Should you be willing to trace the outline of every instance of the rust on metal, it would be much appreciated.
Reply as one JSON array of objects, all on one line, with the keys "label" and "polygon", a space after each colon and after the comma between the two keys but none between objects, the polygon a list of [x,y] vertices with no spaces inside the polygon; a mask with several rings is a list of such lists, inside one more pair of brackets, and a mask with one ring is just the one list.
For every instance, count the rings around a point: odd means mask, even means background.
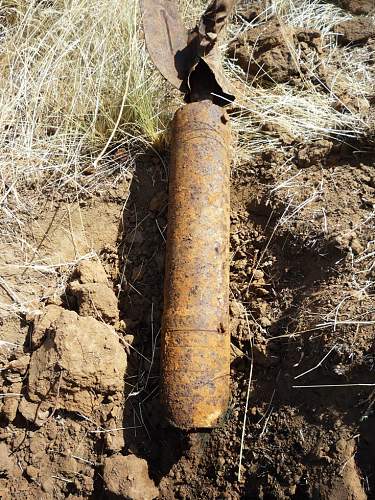
[{"label": "rust on metal", "polygon": [[235,4],[235,0],[212,0],[195,28],[189,32],[184,27],[173,0],[141,0],[146,44],[152,60],[166,79],[185,94],[187,105],[176,112],[173,122],[169,193],[168,227],[161,351],[161,398],[168,422],[183,429],[215,427],[227,407],[229,396],[230,353],[229,314],[229,221],[230,161],[231,131],[226,111],[221,107],[235,99],[222,69],[218,40],[223,27]]},{"label": "rust on metal", "polygon": [[217,41],[217,38],[224,26],[227,19],[233,10],[236,0],[212,0],[203,14],[196,29],[199,37],[199,45],[201,49],[201,55],[206,55],[208,51],[214,47]]},{"label": "rust on metal", "polygon": [[196,27],[189,32],[185,29],[180,15],[173,0],[141,0],[146,45],[152,61],[166,79],[185,94],[185,101],[190,102],[209,98],[215,102],[224,105],[234,100],[233,92],[222,69],[220,54],[217,42],[226,20],[233,9],[236,0],[213,0],[206,9]]},{"label": "rust on metal", "polygon": [[225,110],[208,100],[188,104],[177,111],[173,123],[169,191],[167,252],[165,276],[161,355],[162,359],[161,396],[168,421],[179,428],[209,428],[215,426],[227,407],[229,395],[230,351],[229,316],[228,308],[229,294],[229,236],[230,214],[230,158],[231,130]]},{"label": "rust on metal", "polygon": [[187,44],[188,35],[187,31],[184,27],[179,13],[174,2],[170,0],[141,0],[143,15],[143,24],[147,49],[152,60],[163,76],[173,85],[178,89],[183,90],[183,82],[186,78],[191,64],[191,57],[182,57]]}]

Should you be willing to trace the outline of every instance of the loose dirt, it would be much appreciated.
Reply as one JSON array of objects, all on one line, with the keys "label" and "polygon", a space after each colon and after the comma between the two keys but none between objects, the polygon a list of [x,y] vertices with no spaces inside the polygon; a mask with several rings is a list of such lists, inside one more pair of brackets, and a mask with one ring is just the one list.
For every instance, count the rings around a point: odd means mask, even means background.
[{"label": "loose dirt", "polygon": [[[63,200],[47,200],[27,235],[49,264],[50,278],[41,273],[40,262],[24,271],[11,247],[2,253],[1,263],[17,263],[5,278],[18,296],[9,296],[9,289],[2,290],[2,300],[10,305],[18,298],[33,305],[33,296],[44,296],[27,314],[9,314],[1,319],[1,360],[0,497],[6,499],[160,498],[165,499],[296,499],[361,500],[375,498],[374,385],[374,251],[375,168],[371,136],[365,140],[350,139],[344,144],[329,138],[303,145],[286,138],[282,130],[275,128],[268,130],[285,145],[274,152],[257,154],[249,163],[233,170],[231,204],[231,332],[232,338],[231,401],[221,426],[209,433],[184,433],[165,425],[158,399],[159,344],[167,215],[167,153],[156,156],[151,152],[138,158],[132,175],[106,194],[70,204]],[[256,32],[244,34],[230,47],[251,78],[259,64],[275,80],[301,79],[288,54],[288,44],[292,44],[310,60],[321,55],[320,33],[284,27],[273,18]],[[355,14],[368,14],[373,2],[342,2]],[[66,284],[60,262],[77,261]],[[367,97],[367,117],[373,115],[374,95]],[[326,67],[321,77],[333,78]]]}]

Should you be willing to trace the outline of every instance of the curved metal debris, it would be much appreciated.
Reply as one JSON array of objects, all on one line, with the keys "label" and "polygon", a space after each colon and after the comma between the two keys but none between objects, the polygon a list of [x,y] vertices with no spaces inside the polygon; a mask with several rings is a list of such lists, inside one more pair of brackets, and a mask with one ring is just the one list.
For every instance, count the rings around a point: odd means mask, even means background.
[{"label": "curved metal debris", "polygon": [[[234,100],[234,95],[230,85],[223,72],[219,51],[217,45],[218,37],[235,4],[235,0],[213,0],[205,11],[196,27],[189,34],[184,27],[174,1],[170,0],[141,0],[145,38],[148,51],[154,64],[168,81],[186,95],[186,102],[196,101],[208,98],[219,104],[224,105]],[[212,97],[213,93],[224,98]]]},{"label": "curved metal debris", "polygon": [[204,55],[216,45],[217,38],[224,26],[227,19],[233,10],[236,0],[213,0],[209,5],[201,18],[197,28],[199,35],[199,45]]},{"label": "curved metal debris", "polygon": [[168,0],[141,0],[143,16],[143,23],[147,48],[152,61],[161,73],[172,85],[181,90],[183,82],[186,78],[191,63],[185,58],[177,56],[186,48],[188,36],[187,30],[184,27],[174,1]]}]

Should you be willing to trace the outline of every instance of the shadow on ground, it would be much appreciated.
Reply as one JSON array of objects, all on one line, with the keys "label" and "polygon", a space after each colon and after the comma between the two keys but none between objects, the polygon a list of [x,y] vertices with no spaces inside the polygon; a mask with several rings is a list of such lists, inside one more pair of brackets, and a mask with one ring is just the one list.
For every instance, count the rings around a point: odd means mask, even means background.
[{"label": "shadow on ground", "polygon": [[118,252],[119,256],[119,301],[120,315],[126,325],[126,333],[134,336],[134,341],[130,350],[129,362],[126,383],[126,400],[124,416],[125,437],[125,447],[148,461],[151,475],[157,482],[168,473],[173,464],[178,461],[185,447],[185,437],[183,433],[169,426],[163,421],[162,412],[159,402],[159,354],[160,332],[163,298],[163,282],[167,212],[167,162],[151,153],[138,158],[130,190],[130,195],[124,208],[119,234]]}]

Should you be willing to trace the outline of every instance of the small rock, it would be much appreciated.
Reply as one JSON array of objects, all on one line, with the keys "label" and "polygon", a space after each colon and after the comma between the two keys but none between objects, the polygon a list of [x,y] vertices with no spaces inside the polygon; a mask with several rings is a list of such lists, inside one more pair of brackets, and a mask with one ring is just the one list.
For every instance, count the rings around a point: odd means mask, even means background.
[{"label": "small rock", "polygon": [[[88,498],[88,493],[92,493],[94,489],[94,479],[91,477],[79,474],[75,479],[75,485],[78,491],[82,491],[86,493],[84,497],[78,497],[78,498],[83,500]],[[77,497],[73,497],[75,498],[77,499]]]},{"label": "small rock", "polygon": [[60,307],[54,304],[51,304],[46,306],[42,313],[39,317],[34,320],[34,326],[31,338],[32,347],[35,351],[42,343],[46,332],[49,328],[52,323],[57,320],[64,310]]},{"label": "small rock", "polygon": [[123,339],[125,343],[125,350],[128,356],[130,356],[131,352],[131,347],[134,341],[134,335],[130,334],[128,334],[124,336]]},{"label": "small rock", "polygon": [[272,323],[268,317],[261,317],[259,320],[260,323],[262,327],[266,328],[267,327],[271,326]]},{"label": "small rock", "polygon": [[261,287],[265,285],[266,283],[264,279],[265,278],[260,278],[258,279],[254,279],[253,283],[252,281],[252,286],[255,287]]},{"label": "small rock", "polygon": [[231,344],[231,362],[232,362],[236,359],[244,357],[244,352],[232,343]]},{"label": "small rock", "polygon": [[354,44],[358,45],[362,45],[367,42],[368,39],[375,37],[375,26],[371,18],[366,16],[361,16],[341,23],[335,26],[335,30],[338,34],[338,42],[342,45]]},{"label": "small rock", "polygon": [[[1,412],[2,414],[8,422],[13,422],[16,417],[18,407],[20,398],[20,396],[13,395],[4,398],[3,404]],[[7,392],[15,394],[19,394],[21,393],[23,382],[19,382],[12,385],[10,390]]]},{"label": "small rock", "polygon": [[350,245],[350,246],[354,254],[358,255],[364,251],[364,248],[358,239],[358,238],[355,237],[351,240]]},{"label": "small rock", "polygon": [[324,160],[332,150],[333,144],[332,142],[324,139],[321,139],[305,146],[300,149],[297,154],[297,162],[299,167],[304,168],[314,165],[318,164]]},{"label": "small rock", "polygon": [[41,488],[43,492],[47,493],[51,493],[53,492],[54,484],[53,479],[49,477],[44,478],[41,483]]},{"label": "small rock", "polygon": [[232,316],[237,317],[244,317],[246,312],[244,307],[242,303],[238,301],[234,300],[230,302],[230,312]]},{"label": "small rock", "polygon": [[110,432],[106,432],[105,435],[105,442],[107,449],[113,452],[119,452],[124,448],[125,444],[124,436],[122,430],[115,430],[117,431]]},{"label": "small rock", "polygon": [[235,260],[232,265],[235,270],[242,270],[246,268],[247,264],[247,260],[246,259],[242,259],[240,260]]},{"label": "small rock", "polygon": [[30,479],[34,481],[38,479],[39,474],[39,470],[35,467],[31,465],[28,465],[26,468],[26,474]]},{"label": "small rock", "polygon": [[231,242],[234,247],[239,246],[240,244],[240,238],[238,234],[239,233],[235,233],[231,235]]},{"label": "small rock", "polygon": [[74,277],[82,284],[95,283],[99,283],[108,285],[108,281],[106,273],[104,268],[99,261],[92,261],[84,260],[79,263],[74,273]]},{"label": "small rock", "polygon": [[134,341],[134,335],[130,334],[126,334],[123,338],[126,343],[130,345],[132,345]]},{"label": "small rock", "polygon": [[71,456],[68,455],[63,457],[59,460],[59,469],[62,471],[63,475],[69,478],[75,476],[77,473],[77,461]]},{"label": "small rock", "polygon": [[375,11],[375,0],[341,0],[341,4],[343,8],[356,15],[370,14],[371,12]]},{"label": "small rock", "polygon": [[46,301],[46,305],[50,305],[63,306],[63,302],[62,297],[56,294],[51,295],[53,296],[48,297]]},{"label": "small rock", "polygon": [[262,270],[255,269],[252,273],[255,280],[260,280],[264,278],[264,272]]},{"label": "small rock", "polygon": [[11,372],[7,371],[6,370],[3,376],[7,382],[13,384],[22,382],[22,376],[18,373]]},{"label": "small rock", "polygon": [[13,466],[12,462],[9,455],[8,449],[5,443],[3,442],[1,443],[0,444],[0,475],[10,476],[12,472]]},{"label": "small rock", "polygon": [[23,375],[25,374],[29,364],[30,360],[30,355],[26,354],[25,354],[14,360],[9,363],[7,369],[13,372],[19,373],[19,374]]},{"label": "small rock", "polygon": [[288,488],[288,494],[291,498],[292,497],[295,495],[297,488],[297,486],[295,485],[293,485]]},{"label": "small rock", "polygon": [[107,490],[111,493],[127,499],[136,500],[151,500],[157,497],[159,494],[158,490],[149,475],[147,462],[143,459],[139,458],[134,455],[125,456],[117,455],[105,459],[103,475],[105,485]]},{"label": "small rock", "polygon": [[22,398],[18,406],[18,410],[25,419],[30,422],[38,426],[39,427],[43,425],[48,418],[50,413],[49,410],[49,404],[41,403],[33,403],[29,401],[25,398]]},{"label": "small rock", "polygon": [[69,293],[75,297],[78,303],[79,313],[82,316],[91,316],[97,319],[110,323],[115,323],[119,318],[118,303],[117,298],[113,290],[107,285],[100,283],[90,283],[82,284],[76,281],[70,283],[67,289]]}]

